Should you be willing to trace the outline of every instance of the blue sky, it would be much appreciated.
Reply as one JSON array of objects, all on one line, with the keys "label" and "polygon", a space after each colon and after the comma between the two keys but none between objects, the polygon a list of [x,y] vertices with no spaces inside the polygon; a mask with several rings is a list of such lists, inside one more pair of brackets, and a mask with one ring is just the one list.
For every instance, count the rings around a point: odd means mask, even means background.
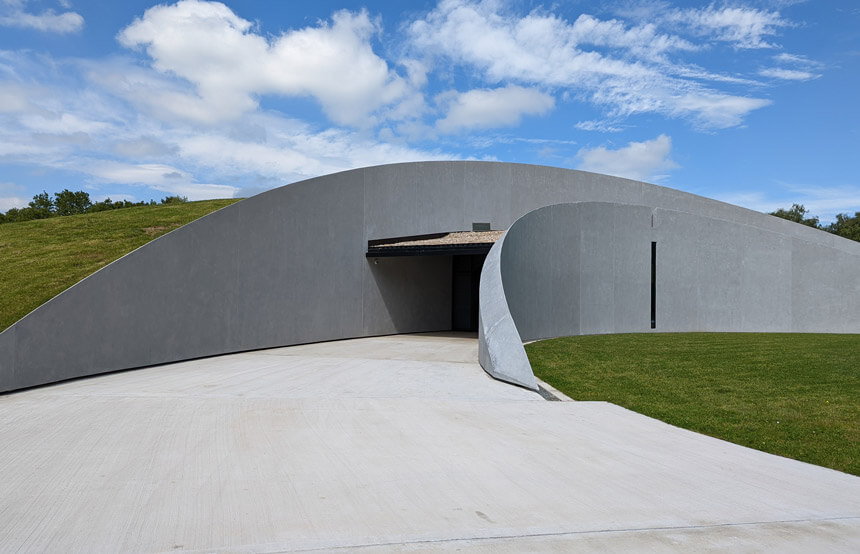
[{"label": "blue sky", "polygon": [[87,190],[93,199],[150,200],[176,193],[194,199],[248,195],[308,177],[374,164],[427,159],[480,159],[552,165],[627,176],[766,211],[801,202],[826,222],[836,213],[860,211],[860,4],[854,0],[747,0],[734,2],[485,0],[264,2],[260,1],[155,3],[150,1],[0,0],[0,211],[25,204],[40,191]]}]

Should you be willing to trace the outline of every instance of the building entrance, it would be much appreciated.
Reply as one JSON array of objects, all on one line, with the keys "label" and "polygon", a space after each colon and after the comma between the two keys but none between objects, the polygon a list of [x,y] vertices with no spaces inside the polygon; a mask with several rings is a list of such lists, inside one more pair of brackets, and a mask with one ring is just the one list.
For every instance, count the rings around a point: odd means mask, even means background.
[{"label": "building entrance", "polygon": [[452,331],[478,331],[478,305],[480,276],[486,253],[476,255],[456,255],[452,257]]},{"label": "building entrance", "polygon": [[[373,259],[374,272],[379,283],[384,279],[398,282],[397,287],[381,286],[379,291],[397,292],[397,299],[390,302],[389,313],[396,307],[411,314],[423,312],[434,314],[434,321],[445,321],[443,325],[455,331],[478,331],[478,326],[480,274],[486,257],[492,246],[503,234],[504,230],[489,230],[490,223],[473,223],[473,231],[459,231],[416,236],[369,240],[366,256]],[[450,259],[450,266],[443,268],[438,263],[380,264],[380,259],[393,258],[427,259],[429,256],[447,264]],[[431,265],[435,269],[431,272],[439,277],[446,276],[443,281],[434,278],[432,288],[435,294],[428,294],[428,289],[419,282],[429,275]],[[443,290],[446,297],[450,293],[450,304],[447,299],[441,300],[438,293]],[[417,272],[416,277],[408,277],[407,267]],[[415,305],[404,301],[408,298],[414,299]],[[399,272],[390,272],[401,265]],[[424,305],[424,310],[419,309],[418,305]],[[446,311],[450,305],[450,317]],[[416,279],[419,273],[422,279]]]}]

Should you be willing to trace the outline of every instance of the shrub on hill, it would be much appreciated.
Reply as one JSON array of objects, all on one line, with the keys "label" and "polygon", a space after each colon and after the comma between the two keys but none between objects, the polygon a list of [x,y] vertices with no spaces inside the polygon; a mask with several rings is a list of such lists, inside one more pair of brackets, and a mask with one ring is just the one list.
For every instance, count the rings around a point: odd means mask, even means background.
[{"label": "shrub on hill", "polygon": [[[54,199],[45,191],[34,196],[26,208],[11,208],[4,214],[0,212],[0,223],[9,223],[45,219],[53,217],[99,212],[136,206],[153,205],[157,204],[154,200],[135,202],[124,200],[114,202],[108,197],[104,201],[92,203],[88,193],[83,191],[71,191],[65,188],[62,192],[54,193]],[[188,202],[187,197],[175,195],[165,197],[160,201],[162,205],[178,204]]]}]

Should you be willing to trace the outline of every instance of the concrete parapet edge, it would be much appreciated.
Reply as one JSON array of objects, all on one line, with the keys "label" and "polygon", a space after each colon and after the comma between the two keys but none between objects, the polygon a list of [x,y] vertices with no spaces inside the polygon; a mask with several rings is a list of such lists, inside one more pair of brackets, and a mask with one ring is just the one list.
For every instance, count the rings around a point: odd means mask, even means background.
[{"label": "concrete parapet edge", "polygon": [[501,275],[501,255],[506,233],[492,247],[484,263],[480,280],[479,309],[479,364],[494,378],[519,385],[534,390],[539,390],[519,334],[508,307]]}]

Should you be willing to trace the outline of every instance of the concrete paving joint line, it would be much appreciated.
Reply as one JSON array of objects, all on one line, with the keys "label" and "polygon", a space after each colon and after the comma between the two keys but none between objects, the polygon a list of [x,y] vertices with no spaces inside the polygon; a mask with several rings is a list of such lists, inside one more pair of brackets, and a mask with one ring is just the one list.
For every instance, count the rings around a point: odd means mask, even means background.
[{"label": "concrete paving joint line", "polygon": [[325,552],[346,550],[351,551],[370,549],[407,548],[425,545],[430,547],[460,543],[477,543],[502,540],[508,541],[534,539],[571,537],[595,535],[630,534],[649,532],[696,531],[705,531],[732,528],[753,528],[761,526],[832,522],[860,522],[860,517],[832,517],[827,518],[797,519],[699,525],[662,526],[622,528],[614,528],[538,533],[483,535],[477,535],[469,537],[403,540],[398,541],[306,548],[294,550],[279,550],[276,554],[288,552]]},{"label": "concrete paving joint line", "polygon": [[571,402],[575,400],[565,394],[539,378],[535,377],[539,388],[539,394],[548,401],[554,401]]}]

